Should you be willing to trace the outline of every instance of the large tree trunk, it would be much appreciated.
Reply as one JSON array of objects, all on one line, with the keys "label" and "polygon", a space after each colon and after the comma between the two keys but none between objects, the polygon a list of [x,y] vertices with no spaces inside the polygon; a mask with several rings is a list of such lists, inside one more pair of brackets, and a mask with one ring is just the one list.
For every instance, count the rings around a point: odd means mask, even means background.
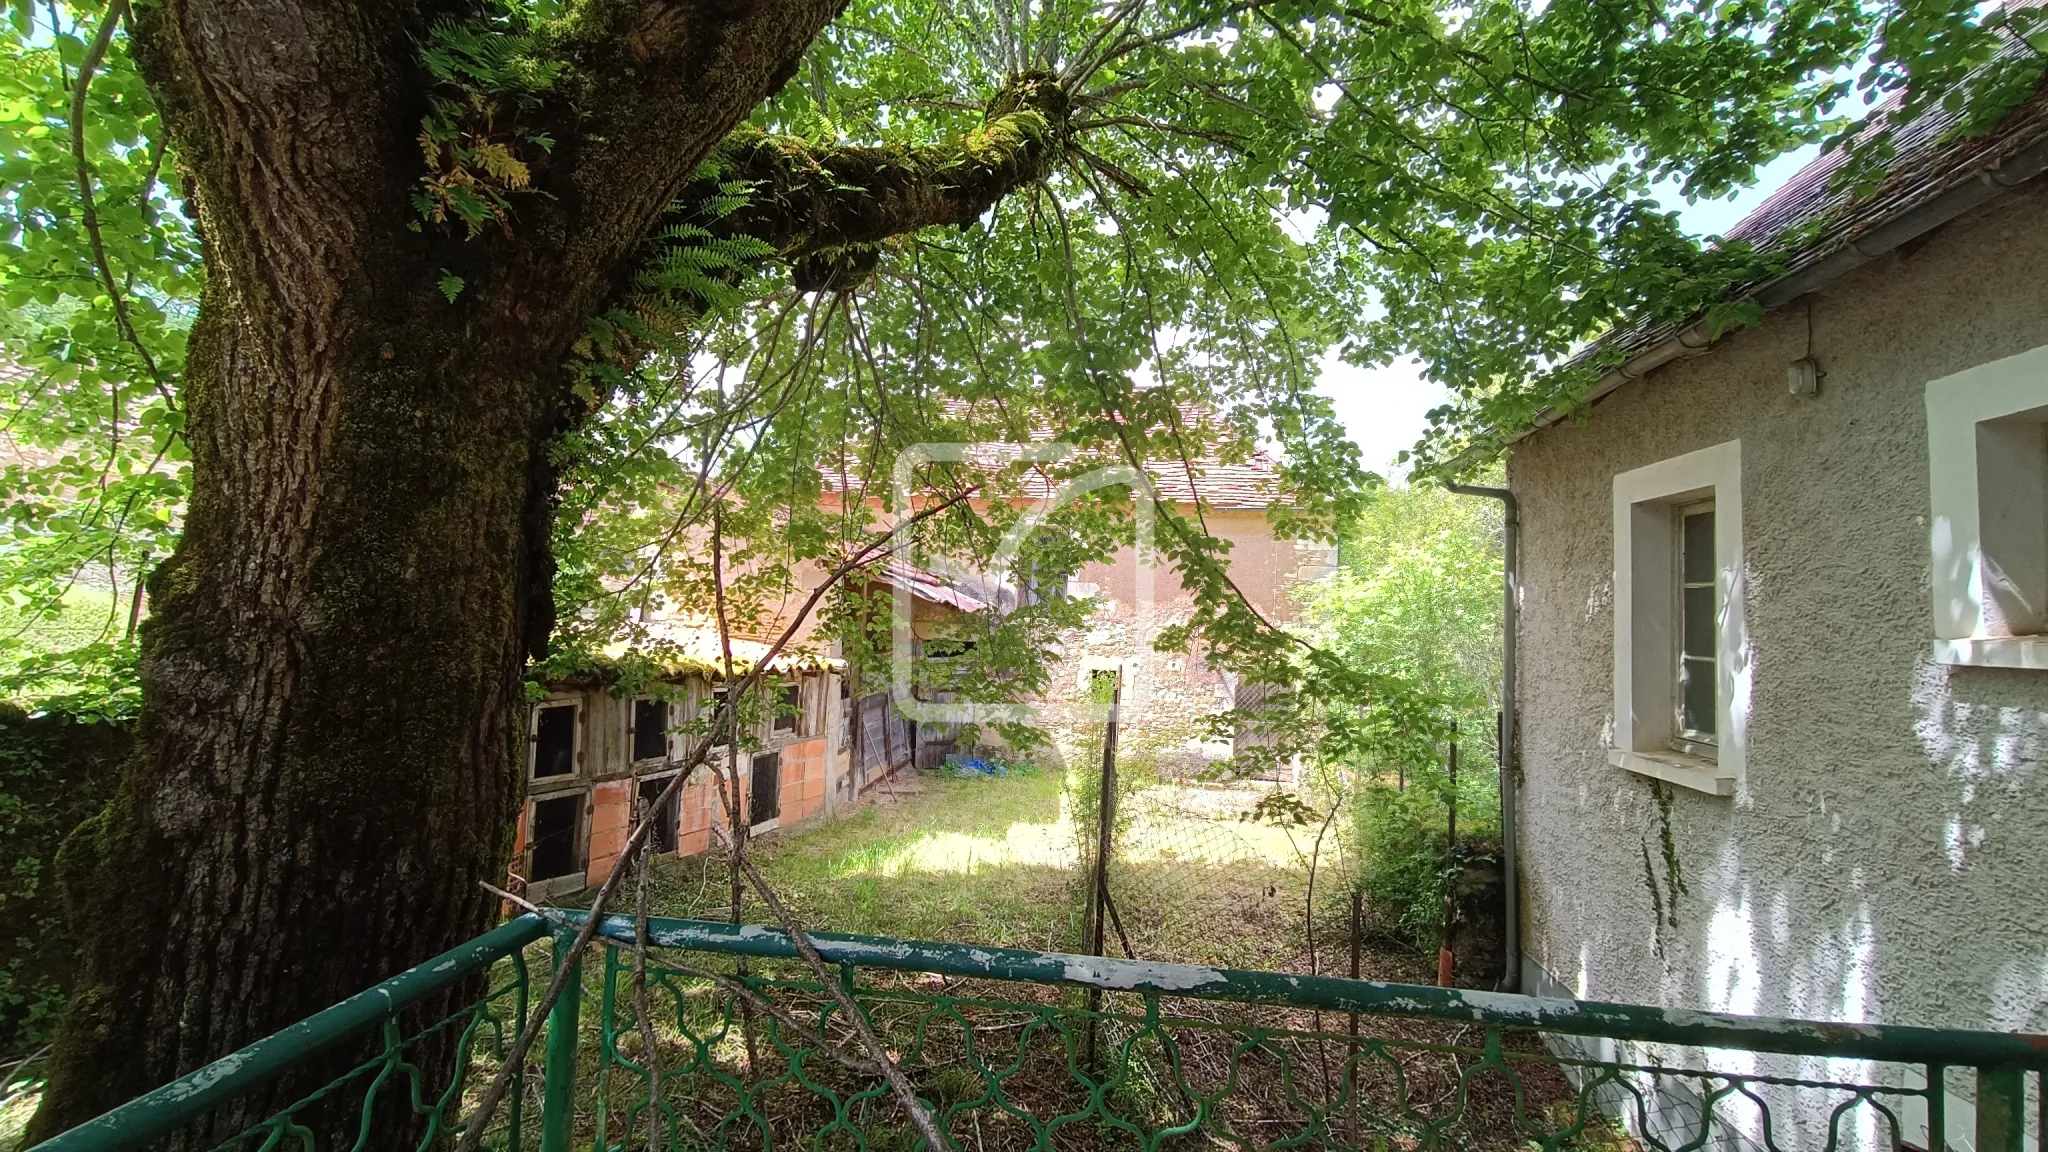
[{"label": "large tree trunk", "polygon": [[[413,64],[422,23],[412,6],[273,0],[168,3],[138,10],[134,45],[185,162],[185,192],[205,240],[209,274],[183,385],[194,487],[181,546],[151,580],[152,617],[144,628],[141,742],[113,802],[68,845],[64,867],[74,906],[90,915],[78,987],[62,1025],[33,1139],[62,1131],[486,930],[495,911],[477,881],[503,882],[520,788],[512,735],[526,652],[549,627],[547,438],[563,417],[567,347],[635,245],[627,226],[599,253],[567,254],[560,225],[517,247],[410,230],[423,97]],[[319,1069],[208,1125],[216,1138],[305,1088]],[[649,220],[688,167],[642,174]],[[472,287],[451,303],[435,287],[449,262],[471,274]],[[414,1053],[434,1074],[441,1052]]]},{"label": "large tree trunk", "polygon": [[[84,923],[85,957],[31,1139],[52,1135],[329,1005],[487,928],[495,908],[476,883],[504,875],[521,783],[513,727],[525,660],[551,627],[549,438],[576,415],[565,360],[586,319],[628,287],[645,239],[701,161],[747,112],[782,83],[844,0],[591,0],[555,45],[569,64],[552,153],[534,159],[542,195],[520,200],[511,233],[466,240],[418,223],[410,198],[423,171],[417,138],[427,101],[417,54],[430,20],[473,11],[471,0],[157,0],[135,12],[133,46],[180,156],[184,195],[206,243],[208,279],[184,381],[194,489],[181,546],[151,580],[140,744],[114,800],[67,845],[61,866]],[[874,194],[817,179],[815,163],[761,175],[768,194],[748,225],[794,259],[831,262],[836,247],[975,214],[1043,171],[1064,131],[1065,97],[1045,78],[1028,78],[998,100],[970,156],[953,148],[914,170],[849,151],[833,167],[868,161]],[[304,1077],[210,1126],[217,1137],[307,1086]],[[467,284],[452,302],[437,287],[451,267]]]},{"label": "large tree trunk", "polygon": [[150,584],[154,611],[145,636],[143,745],[113,804],[68,852],[73,885],[105,921],[90,939],[81,989],[62,1037],[38,1134],[57,1131],[304,1016],[488,927],[494,908],[476,882],[503,878],[519,786],[512,735],[527,634],[545,627],[545,583],[534,579],[545,546],[547,476],[538,463],[555,382],[531,371],[562,356],[448,305],[410,260],[323,317],[335,331],[306,340],[315,365],[277,365],[259,344],[247,292],[216,268],[195,335],[187,390],[196,487],[183,543]]}]

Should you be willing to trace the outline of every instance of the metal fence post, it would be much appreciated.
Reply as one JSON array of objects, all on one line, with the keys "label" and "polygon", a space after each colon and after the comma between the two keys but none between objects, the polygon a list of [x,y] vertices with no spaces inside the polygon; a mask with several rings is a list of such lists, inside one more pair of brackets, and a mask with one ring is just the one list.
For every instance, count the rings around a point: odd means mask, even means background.
[{"label": "metal fence post", "polygon": [[1976,1152],[2023,1152],[2025,1133],[2024,1107],[2025,1101],[2025,1070],[2015,1066],[1985,1066],[1978,1069],[1976,1097]]},{"label": "metal fence post", "polygon": [[[545,1057],[541,1142],[541,1152],[569,1152],[573,1117],[581,993],[581,960],[572,967],[571,974],[549,1016]],[[574,931],[558,931],[554,937],[554,960],[557,970],[575,940]]]}]

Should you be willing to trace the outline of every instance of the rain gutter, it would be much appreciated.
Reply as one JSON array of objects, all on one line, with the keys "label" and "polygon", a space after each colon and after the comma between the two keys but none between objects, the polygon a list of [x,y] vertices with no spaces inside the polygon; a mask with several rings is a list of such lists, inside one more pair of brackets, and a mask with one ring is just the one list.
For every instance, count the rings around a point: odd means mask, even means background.
[{"label": "rain gutter", "polygon": [[1517,500],[1507,488],[1452,483],[1446,486],[1452,493],[1501,500],[1503,511],[1503,617],[1502,670],[1498,740],[1498,765],[1502,842],[1504,956],[1502,977],[1497,991],[1516,992],[1520,986],[1519,885],[1516,830],[1517,794],[1513,771],[1516,704],[1516,643],[1518,627],[1518,557],[1519,529]]}]

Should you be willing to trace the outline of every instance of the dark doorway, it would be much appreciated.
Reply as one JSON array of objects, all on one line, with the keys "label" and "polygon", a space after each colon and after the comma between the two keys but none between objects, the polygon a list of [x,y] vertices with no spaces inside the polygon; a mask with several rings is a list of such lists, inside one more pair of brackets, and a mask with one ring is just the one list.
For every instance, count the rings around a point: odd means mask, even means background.
[{"label": "dark doorway", "polygon": [[780,797],[780,754],[771,752],[756,754],[752,759],[752,770],[749,805],[749,826],[757,826],[779,817]]},{"label": "dark doorway", "polygon": [[533,808],[530,881],[545,881],[578,872],[578,830],[583,802],[581,794],[537,800]]},{"label": "dark doorway", "polygon": [[631,758],[636,761],[666,759],[667,752],[668,701],[659,699],[639,699],[634,702]]},{"label": "dark doorway", "polygon": [[661,779],[641,781],[638,791],[638,803],[640,807],[640,818],[649,820],[653,826],[649,833],[649,851],[658,854],[673,853],[677,849],[678,797],[670,797],[666,806],[656,806],[672,778],[665,777]]},{"label": "dark doorway", "polygon": [[575,731],[578,708],[572,704],[539,707],[535,727],[532,778],[543,779],[573,774],[575,770]]}]

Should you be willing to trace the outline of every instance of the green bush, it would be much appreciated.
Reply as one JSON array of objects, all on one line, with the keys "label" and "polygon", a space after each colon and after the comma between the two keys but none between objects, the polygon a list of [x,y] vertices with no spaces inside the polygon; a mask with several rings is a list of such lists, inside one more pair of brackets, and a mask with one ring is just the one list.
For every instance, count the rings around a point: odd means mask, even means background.
[{"label": "green bush", "polygon": [[[1432,952],[1440,945],[1446,868],[1453,865],[1446,853],[1448,778],[1440,773],[1426,773],[1403,788],[1386,779],[1368,779],[1353,792],[1350,837],[1355,889],[1364,894],[1366,912],[1375,931]],[[1459,858],[1472,851],[1485,851],[1498,840],[1500,829],[1496,774],[1486,771],[1460,775],[1458,783],[1458,816]]]},{"label": "green bush", "polygon": [[110,723],[82,721],[64,714],[27,715],[15,706],[0,704],[0,926],[0,1044],[0,1057],[29,1052],[47,1042],[68,989],[78,945],[66,929],[54,877],[56,853],[65,837],[106,802],[133,739],[125,728]]}]

